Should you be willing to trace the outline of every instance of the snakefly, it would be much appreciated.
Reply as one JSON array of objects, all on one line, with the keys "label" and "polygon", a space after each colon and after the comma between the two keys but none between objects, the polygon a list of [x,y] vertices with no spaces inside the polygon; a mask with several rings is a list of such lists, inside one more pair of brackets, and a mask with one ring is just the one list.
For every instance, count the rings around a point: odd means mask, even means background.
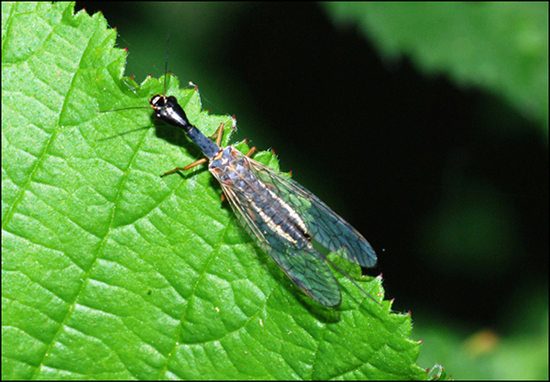
[{"label": "snakefly", "polygon": [[190,140],[200,148],[205,157],[183,168],[177,168],[164,174],[163,176],[179,171],[184,171],[209,161],[209,170],[220,183],[224,194],[241,224],[261,249],[271,256],[287,275],[304,293],[317,302],[328,307],[338,306],[341,302],[341,290],[327,262],[331,264],[341,272],[369,297],[379,305],[381,304],[361,288],[354,280],[322,254],[313,246],[312,239],[349,261],[364,267],[373,267],[376,263],[377,257],[372,247],[363,236],[310,192],[291,179],[286,178],[250,157],[255,147],[246,156],[233,147],[220,147],[223,128],[223,124],[219,127],[215,143],[190,123],[184,111],[174,96],[156,95],[149,100],[156,118],[168,124],[182,129]]}]

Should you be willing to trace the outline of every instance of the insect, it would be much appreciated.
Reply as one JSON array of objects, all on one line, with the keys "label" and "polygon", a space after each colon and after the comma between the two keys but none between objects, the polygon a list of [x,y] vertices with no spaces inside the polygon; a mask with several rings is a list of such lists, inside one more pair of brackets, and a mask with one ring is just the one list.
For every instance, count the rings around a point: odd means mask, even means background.
[{"label": "insect", "polygon": [[363,236],[315,196],[296,182],[283,176],[250,157],[256,148],[252,148],[246,156],[233,147],[220,147],[223,130],[223,123],[215,134],[216,142],[208,138],[195,126],[190,123],[184,111],[174,96],[156,95],[149,100],[156,118],[168,124],[182,129],[190,140],[198,146],[206,157],[182,168],[176,168],[164,174],[164,176],[180,171],[185,171],[203,163],[209,162],[208,169],[220,183],[224,194],[241,224],[259,247],[271,257],[294,283],[308,296],[318,303],[328,307],[338,306],[342,300],[340,288],[327,263],[335,267],[376,303],[381,304],[367,293],[349,276],[315,248],[312,239],[330,250],[337,253],[346,260],[364,267],[373,267],[376,263],[377,258],[374,250]]}]

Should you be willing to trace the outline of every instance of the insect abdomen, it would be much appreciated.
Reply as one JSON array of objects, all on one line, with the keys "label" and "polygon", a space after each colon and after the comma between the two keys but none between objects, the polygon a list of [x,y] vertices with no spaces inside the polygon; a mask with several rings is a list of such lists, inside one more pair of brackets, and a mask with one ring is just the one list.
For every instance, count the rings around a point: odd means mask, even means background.
[{"label": "insect abdomen", "polygon": [[250,159],[231,147],[227,147],[211,162],[209,169],[228,191],[233,193],[237,200],[232,200],[233,203],[240,203],[239,208],[245,208],[255,216],[257,225],[261,227],[265,234],[271,233],[285,240],[289,244],[301,247],[309,245],[311,238],[303,221],[297,212],[259,179],[255,175],[250,169]]}]

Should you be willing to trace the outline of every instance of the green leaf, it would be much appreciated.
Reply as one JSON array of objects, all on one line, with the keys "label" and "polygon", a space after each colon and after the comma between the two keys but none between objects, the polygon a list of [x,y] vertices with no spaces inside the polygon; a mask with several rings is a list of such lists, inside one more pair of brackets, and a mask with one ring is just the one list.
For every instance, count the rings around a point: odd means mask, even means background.
[{"label": "green leaf", "polygon": [[[427,373],[415,365],[420,344],[410,339],[411,320],[408,314],[390,314],[390,301],[378,306],[338,274],[343,293],[343,304],[336,309],[323,308],[303,295],[245,233],[226,204],[220,202],[221,189],[202,165],[184,174],[160,178],[159,174],[201,158],[201,152],[179,131],[153,121],[151,108],[103,112],[126,107],[147,107],[150,96],[164,93],[164,82],[148,78],[140,86],[123,76],[126,52],[113,48],[116,36],[101,14],[73,13],[73,3],[2,3],[2,378],[7,379],[271,379],[387,378],[426,379]],[[231,117],[212,116],[202,110],[197,90],[179,90],[178,81],[172,76],[165,92],[177,96],[192,122],[211,135],[222,122],[231,127]],[[381,279],[358,281],[372,295],[382,296]],[[259,153],[259,158],[276,166],[272,153]]]},{"label": "green leaf", "polygon": [[408,57],[420,68],[429,73],[445,73],[457,83],[467,86],[474,85],[488,90],[506,100],[526,115],[543,123],[544,134],[548,135],[548,2],[517,2],[513,3],[489,2],[422,2],[406,3],[398,2],[386,3],[382,2],[354,3],[325,3],[325,7],[339,24],[357,23],[386,57],[393,58],[403,55]]}]

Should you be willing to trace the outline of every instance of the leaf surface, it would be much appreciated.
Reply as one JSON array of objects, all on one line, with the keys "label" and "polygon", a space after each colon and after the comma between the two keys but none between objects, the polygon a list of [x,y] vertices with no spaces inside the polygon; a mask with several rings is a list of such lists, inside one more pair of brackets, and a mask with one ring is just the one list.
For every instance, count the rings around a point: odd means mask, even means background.
[{"label": "leaf surface", "polygon": [[[151,108],[102,113],[107,110],[148,105],[151,95],[164,93],[164,82],[148,78],[140,86],[123,76],[126,52],[113,48],[116,36],[101,14],[73,13],[73,3],[2,3],[2,378],[9,379],[347,379],[426,378],[427,374],[415,364],[420,344],[411,340],[411,316],[390,313],[390,302],[379,308],[344,278],[337,275],[343,294],[342,306],[329,310],[311,301],[294,286],[268,256],[258,249],[237,221],[228,206],[220,201],[221,190],[203,165],[183,174],[160,178],[159,174],[201,158],[199,150],[179,131],[153,121]],[[171,76],[166,94],[177,96],[192,123],[210,136],[222,122],[231,127],[231,117],[213,116],[201,110],[199,94],[194,90],[179,90],[178,80]],[[381,279],[357,281],[373,296],[382,296]],[[261,153],[255,158],[276,167],[272,153]],[[334,259],[343,268],[357,274],[359,267]]]}]

